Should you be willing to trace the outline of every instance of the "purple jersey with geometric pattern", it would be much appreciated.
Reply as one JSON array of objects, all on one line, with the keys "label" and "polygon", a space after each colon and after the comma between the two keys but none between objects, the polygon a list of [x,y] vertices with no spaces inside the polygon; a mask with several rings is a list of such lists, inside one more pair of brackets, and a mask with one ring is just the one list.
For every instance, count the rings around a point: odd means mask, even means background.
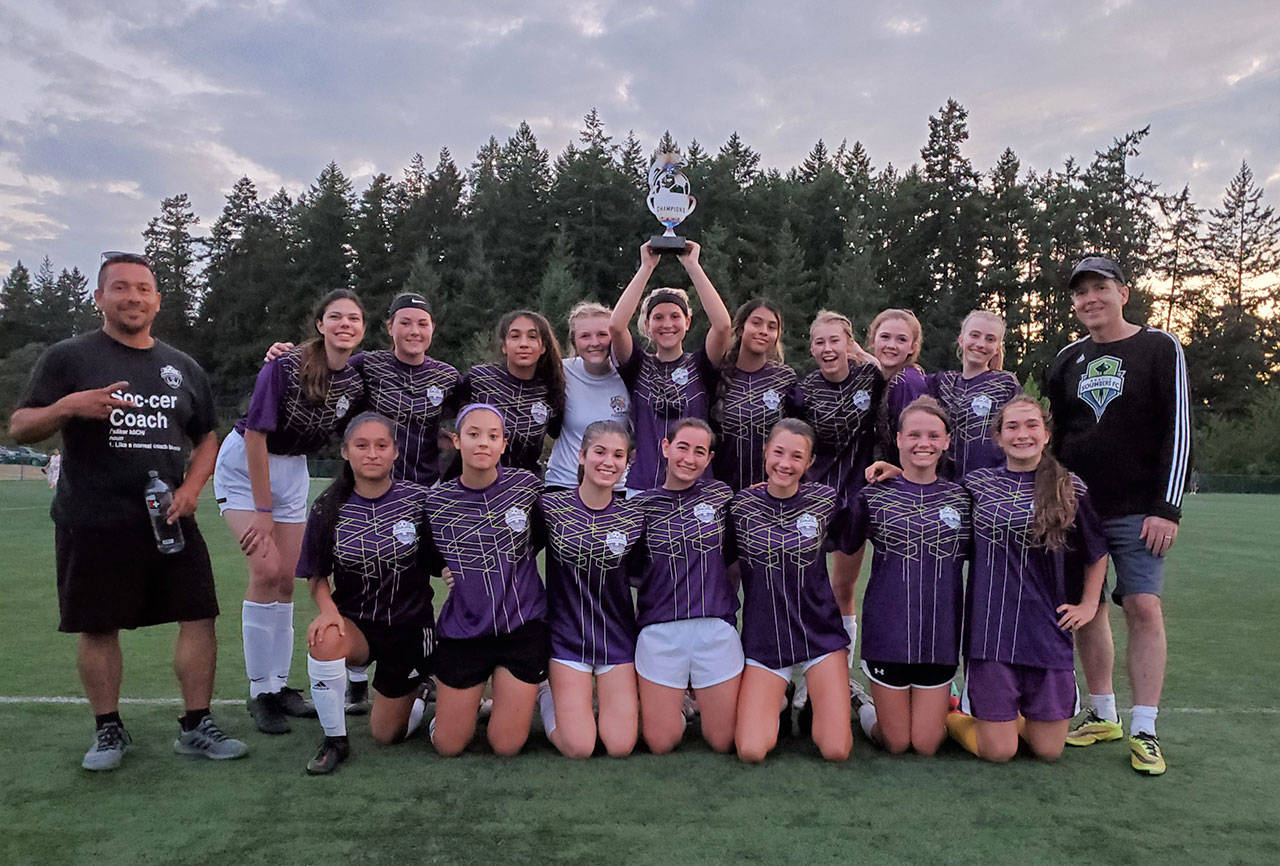
[{"label": "purple jersey with geometric pattern", "polygon": [[268,362],[258,375],[247,414],[235,424],[235,430],[242,435],[248,430],[265,433],[268,453],[279,455],[307,455],[315,453],[328,444],[332,434],[342,428],[365,400],[365,387],[360,374],[350,365],[329,373],[329,382],[323,403],[312,402],[302,391],[300,376],[303,347],[297,347]]},{"label": "purple jersey with geometric pattern", "polygon": [[656,355],[640,351],[637,347],[624,364],[618,365],[618,372],[631,392],[631,407],[635,445],[635,456],[627,475],[626,486],[634,490],[644,490],[660,486],[665,481],[666,461],[661,455],[661,444],[673,422],[685,417],[707,420],[710,396],[714,393],[717,372],[704,350],[683,353],[680,358],[669,362],[660,361]]},{"label": "purple jersey with geometric pattern", "polygon": [[963,604],[963,571],[971,540],[969,496],[960,484],[941,479],[926,485],[913,483],[900,476],[890,481],[866,486],[855,497],[852,510],[852,532],[856,541],[870,540],[874,548],[870,576],[862,606],[862,658],[879,662],[954,665],[958,662]]},{"label": "purple jersey with geometric pattern", "polygon": [[957,480],[973,469],[1002,466],[1007,459],[993,439],[994,423],[1002,407],[1022,391],[1017,378],[1008,372],[986,370],[967,380],[959,371],[946,371],[930,374],[926,377],[931,393],[945,409],[951,422],[951,443],[947,453],[946,475]]},{"label": "purple jersey with geometric pattern", "polygon": [[877,446],[877,457],[898,466],[899,458],[896,440],[899,419],[902,411],[916,398],[929,393],[928,384],[922,371],[914,366],[907,366],[902,369],[886,384],[882,400],[877,412],[876,428]]},{"label": "purple jersey with geometric pattern", "polygon": [[644,533],[644,514],[631,502],[615,497],[604,509],[596,510],[584,505],[576,488],[543,493],[540,506],[546,530],[546,577],[552,658],[594,665],[623,664],[633,662],[637,628],[629,576],[635,557],[631,555]]},{"label": "purple jersey with geometric pattern", "polygon": [[883,378],[878,368],[870,364],[851,366],[849,375],[840,383],[829,382],[818,370],[810,373],[798,384],[793,398],[795,415],[804,419],[815,431],[814,463],[806,475],[806,479],[833,487],[846,505],[852,501],[852,497],[865,483],[865,470],[872,460],[875,414],[884,386]]},{"label": "purple jersey with geometric pattern", "polygon": [[295,574],[301,579],[333,577],[332,598],[340,613],[347,618],[392,626],[430,626],[433,622],[431,577],[422,558],[421,536],[427,488],[396,479],[385,493],[372,500],[353,492],[340,507],[332,535],[324,534],[319,505],[313,506],[307,522]]},{"label": "purple jersey with geometric pattern", "polygon": [[1106,538],[1082,480],[1071,474],[1077,500],[1076,518],[1063,551],[1051,551],[1033,540],[1035,474],[1000,467],[974,470],[961,481],[972,497],[974,551],[966,610],[966,657],[1048,669],[1074,669],[1072,633],[1057,627],[1059,605],[1080,602],[1085,568],[1107,554]]},{"label": "purple jersey with geometric pattern", "polygon": [[557,413],[550,398],[547,382],[541,376],[526,380],[513,375],[505,365],[480,364],[471,368],[459,386],[457,400],[460,405],[470,403],[489,403],[502,413],[507,444],[500,461],[502,465],[515,467],[541,474],[540,460],[546,435],[557,436],[562,419]]},{"label": "purple jersey with geometric pattern", "polygon": [[396,422],[395,438],[398,452],[393,469],[393,476],[429,486],[439,478],[439,448],[438,439],[441,416],[460,380],[459,372],[450,365],[429,357],[416,366],[401,362],[392,351],[378,350],[359,353],[351,358],[351,364],[362,376],[367,393],[366,406]]},{"label": "purple jersey with geometric pattern", "polygon": [[546,596],[537,568],[536,553],[542,542],[541,520],[536,506],[541,487],[539,479],[529,471],[499,466],[497,480],[483,489],[471,489],[455,478],[427,491],[426,501],[428,562],[434,575],[447,565],[455,582],[440,612],[437,629],[442,637],[458,639],[506,634],[531,621],[546,620]]},{"label": "purple jersey with geometric pattern", "polygon": [[848,514],[834,489],[826,485],[802,482],[796,494],[786,499],[775,499],[765,487],[743,489],[735,496],[730,507],[733,547],[741,567],[743,592],[742,644],[746,656],[771,668],[782,668],[847,647],[850,643],[828,578],[826,550],[828,542],[844,552],[854,552],[861,542],[850,547]]},{"label": "purple jersey with geometric pattern", "polygon": [[725,561],[726,523],[728,507],[733,493],[725,483],[704,478],[684,490],[673,490],[657,487],[644,491],[632,500],[644,515],[645,531],[643,546],[644,568],[637,599],[637,621],[641,628],[654,623],[706,617],[717,617],[736,625],[737,597],[726,576]]},{"label": "purple jersey with geometric pattern", "polygon": [[765,480],[763,454],[765,441],[774,424],[785,415],[790,394],[796,383],[796,373],[785,364],[769,360],[760,370],[749,372],[734,368],[728,372],[726,389],[716,408],[718,436],[714,459],[714,476],[737,491]]}]

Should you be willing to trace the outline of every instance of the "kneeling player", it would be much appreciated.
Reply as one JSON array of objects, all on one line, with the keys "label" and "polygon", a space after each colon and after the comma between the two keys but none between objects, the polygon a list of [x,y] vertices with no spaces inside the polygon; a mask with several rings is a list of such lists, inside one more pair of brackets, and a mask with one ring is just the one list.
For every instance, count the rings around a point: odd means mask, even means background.
[{"label": "kneeling player", "polygon": [[347,664],[362,666],[376,661],[375,697],[370,718],[373,739],[386,744],[402,741],[421,720],[421,706],[414,712],[416,690],[426,675],[433,642],[432,593],[429,576],[423,564],[420,537],[426,490],[419,485],[390,478],[396,452],[394,422],[374,413],[362,413],[348,426],[341,451],[346,463],[339,477],[315,502],[307,523],[296,575],[308,579],[319,613],[307,630],[308,666],[313,701],[326,737],[306,768],[309,774],[331,774],[349,753],[344,710]]}]

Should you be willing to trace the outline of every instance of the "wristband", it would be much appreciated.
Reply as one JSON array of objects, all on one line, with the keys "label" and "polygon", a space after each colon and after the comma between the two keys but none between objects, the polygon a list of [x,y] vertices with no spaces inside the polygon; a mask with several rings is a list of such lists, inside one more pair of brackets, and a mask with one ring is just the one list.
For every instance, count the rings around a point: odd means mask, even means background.
[{"label": "wristband", "polygon": [[273,513],[273,509],[270,507],[259,507],[255,506],[255,511],[259,513]]}]

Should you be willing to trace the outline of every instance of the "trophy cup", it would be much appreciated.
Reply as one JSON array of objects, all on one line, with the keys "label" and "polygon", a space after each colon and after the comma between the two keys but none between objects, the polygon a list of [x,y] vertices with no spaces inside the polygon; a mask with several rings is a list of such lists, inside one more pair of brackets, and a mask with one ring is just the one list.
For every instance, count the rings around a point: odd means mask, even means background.
[{"label": "trophy cup", "polygon": [[689,179],[682,173],[679,158],[676,154],[662,153],[657,156],[649,171],[649,195],[647,199],[648,208],[665,228],[663,235],[651,237],[650,246],[654,252],[682,254],[686,247],[686,239],[675,234],[674,227],[684,220],[696,208],[696,198],[689,193]]}]

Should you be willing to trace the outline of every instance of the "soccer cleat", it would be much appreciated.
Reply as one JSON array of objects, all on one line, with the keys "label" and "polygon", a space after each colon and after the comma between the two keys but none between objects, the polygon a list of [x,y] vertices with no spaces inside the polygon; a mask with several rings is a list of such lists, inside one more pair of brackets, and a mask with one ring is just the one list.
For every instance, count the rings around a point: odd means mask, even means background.
[{"label": "soccer cleat", "polygon": [[332,737],[326,736],[322,742],[314,757],[306,764],[306,772],[310,775],[324,775],[333,773],[339,764],[349,757],[350,749],[348,740],[346,736]]},{"label": "soccer cleat", "polygon": [[217,725],[212,716],[205,716],[193,730],[180,732],[174,743],[175,753],[192,757],[202,757],[214,760],[228,760],[243,757],[248,751],[248,746],[242,741],[228,737]]},{"label": "soccer cleat", "polygon": [[281,705],[280,693],[264,693],[255,698],[250,698],[246,703],[246,708],[252,717],[259,731],[269,734],[283,734],[291,732],[291,727]]},{"label": "soccer cleat", "polygon": [[121,764],[124,755],[131,743],[131,738],[121,722],[108,722],[96,730],[94,743],[86,753],[82,761],[82,768],[92,771],[106,771],[115,769]]},{"label": "soccer cleat", "polygon": [[1123,726],[1118,722],[1111,722],[1100,717],[1094,709],[1090,708],[1082,721],[1067,734],[1066,745],[1082,747],[1101,742],[1117,740],[1123,738]]},{"label": "soccer cleat", "polygon": [[345,712],[349,715],[366,715],[370,712],[371,704],[369,693],[369,680],[362,681],[348,681],[347,686],[345,705]]},{"label": "soccer cleat", "polygon": [[1142,732],[1130,736],[1129,741],[1132,768],[1139,773],[1153,776],[1165,774],[1167,768],[1157,736],[1153,734]]},{"label": "soccer cleat", "polygon": [[315,718],[317,713],[312,703],[306,699],[301,690],[285,686],[279,691],[281,712],[287,716],[299,718]]}]

